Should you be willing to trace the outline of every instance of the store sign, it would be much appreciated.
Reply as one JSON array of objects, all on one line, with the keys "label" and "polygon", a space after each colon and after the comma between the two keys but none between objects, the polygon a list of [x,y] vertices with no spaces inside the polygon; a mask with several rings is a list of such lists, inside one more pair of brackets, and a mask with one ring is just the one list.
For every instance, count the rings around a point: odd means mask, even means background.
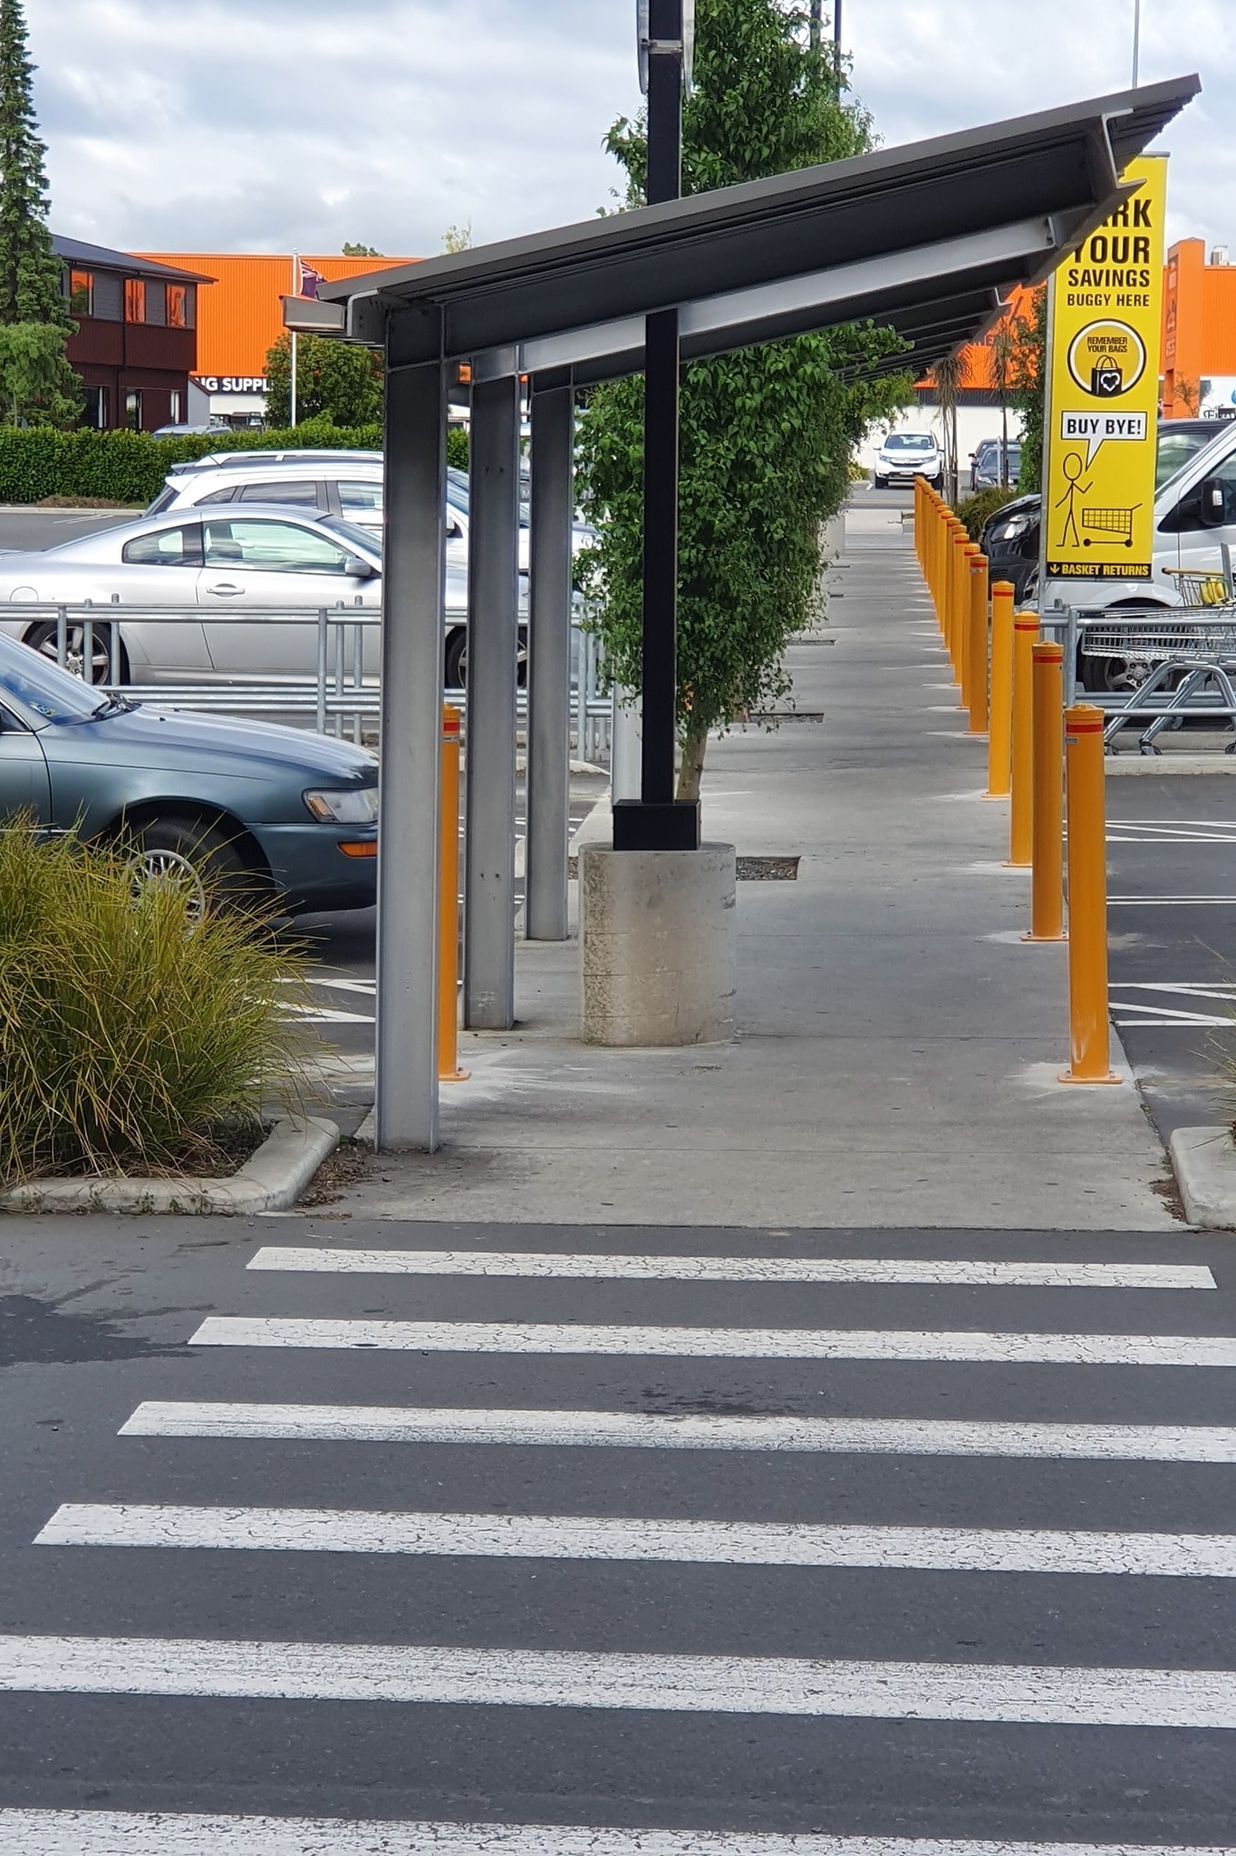
[{"label": "store sign", "polygon": [[193,377],[194,383],[205,392],[212,394],[265,394],[267,387],[266,377],[225,377],[197,375]]},{"label": "store sign", "polygon": [[1151,577],[1160,365],[1166,158],[1143,157],[1130,164],[1122,178],[1141,184],[1058,268],[1051,281],[1048,417],[1045,428],[1045,517],[1043,528],[1046,577],[1065,579],[1138,579]]}]

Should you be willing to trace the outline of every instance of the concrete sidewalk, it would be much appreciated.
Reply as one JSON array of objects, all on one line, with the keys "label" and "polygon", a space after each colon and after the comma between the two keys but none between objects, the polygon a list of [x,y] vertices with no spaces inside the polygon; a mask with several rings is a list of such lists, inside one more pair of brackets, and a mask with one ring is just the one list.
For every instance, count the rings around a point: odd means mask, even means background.
[{"label": "concrete sidewalk", "polygon": [[339,1203],[357,1214],[425,1219],[751,1226],[920,1226],[1152,1230],[1173,1224],[1157,1185],[1167,1177],[1163,1154],[1130,1081],[1118,1088],[1068,1089],[1056,1080],[1068,1057],[1064,951],[1020,942],[1028,911],[1028,875],[1004,870],[1007,807],[983,800],[985,745],[967,735],[899,510],[861,506],[849,516],[847,564],[831,575],[830,627],[789,652],[799,717],[772,734],[752,728],[710,745],[704,804],[705,837],[735,843],[740,855],[800,855],[798,881],[739,883],[739,1036],[733,1044],[647,1052],[595,1050],[577,1042],[578,951],[574,944],[520,947],[518,1032],[464,1037],[462,1055],[473,1081],[444,1089],[444,1150],[434,1157],[381,1157]]}]

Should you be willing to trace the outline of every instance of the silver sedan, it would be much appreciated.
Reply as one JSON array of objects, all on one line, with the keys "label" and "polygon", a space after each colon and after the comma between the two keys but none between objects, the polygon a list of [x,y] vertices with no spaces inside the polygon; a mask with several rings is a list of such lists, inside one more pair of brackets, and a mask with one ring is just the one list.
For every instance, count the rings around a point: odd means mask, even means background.
[{"label": "silver sedan", "polygon": [[[67,629],[69,667],[97,682],[109,681],[113,660],[121,682],[174,683],[313,676],[317,666],[317,622],[263,622],[263,609],[351,609],[379,613],[382,599],[382,546],[372,535],[339,517],[296,511],[286,506],[249,504],[242,510],[179,510],[142,518],[38,552],[0,553],[0,613],[27,605],[42,610],[0,618],[0,629],[54,658],[58,655],[58,622],[45,608],[65,605],[79,610]],[[456,566],[447,565],[447,684],[466,661],[466,575]],[[89,627],[92,662],[85,666],[86,629],[81,607],[126,607],[126,616],[110,623],[103,612]],[[373,624],[363,629],[365,675],[378,674],[379,629]]]}]

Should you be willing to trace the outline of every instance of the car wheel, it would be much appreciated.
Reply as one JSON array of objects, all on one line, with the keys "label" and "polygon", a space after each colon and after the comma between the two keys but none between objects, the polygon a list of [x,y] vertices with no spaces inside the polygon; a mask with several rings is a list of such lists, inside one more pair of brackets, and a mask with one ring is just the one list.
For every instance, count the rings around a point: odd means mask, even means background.
[{"label": "car wheel", "polygon": [[136,897],[148,886],[160,883],[174,884],[187,890],[191,918],[200,919],[213,908],[238,908],[269,899],[269,891],[244,856],[234,834],[221,827],[206,825],[200,819],[169,814],[149,820],[123,834],[129,853]]},{"label": "car wheel", "polygon": [[[460,629],[448,639],[445,660],[445,684],[448,689],[465,689],[467,685],[467,631]],[[517,681],[520,688],[527,687],[527,635],[525,627],[520,627],[518,636],[517,659]]]},{"label": "car wheel", "polygon": [[[71,674],[81,677],[93,684],[105,684],[111,681],[112,627],[103,623],[91,625],[91,662],[88,675],[85,660],[85,626],[74,622],[66,627],[66,667]],[[54,622],[43,622],[32,627],[25,640],[28,645],[53,662],[58,662],[58,628]],[[118,653],[118,666],[121,683],[128,683],[130,674],[127,653],[121,638]]]},{"label": "car wheel", "polygon": [[888,479],[875,474],[873,479],[874,487],[878,489],[884,489],[888,487]]}]

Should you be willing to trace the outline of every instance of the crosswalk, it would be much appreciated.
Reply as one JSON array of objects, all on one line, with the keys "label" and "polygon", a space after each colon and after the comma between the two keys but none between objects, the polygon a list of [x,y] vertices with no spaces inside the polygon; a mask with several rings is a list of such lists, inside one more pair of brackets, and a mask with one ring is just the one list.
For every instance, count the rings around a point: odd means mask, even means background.
[{"label": "crosswalk", "polygon": [[127,1362],[126,1383],[137,1387],[107,1458],[78,1465],[29,1538],[37,1600],[0,1633],[0,1710],[16,1705],[37,1749],[20,1788],[0,1800],[1,1856],[508,1856],[1236,1856],[1236,1321],[1209,1240],[904,1240],[862,1255],[839,1234],[510,1232],[400,1226],[397,1245],[339,1227],[316,1242],[255,1242],[232,1280],[233,1312],[202,1314],[178,1363]]}]

